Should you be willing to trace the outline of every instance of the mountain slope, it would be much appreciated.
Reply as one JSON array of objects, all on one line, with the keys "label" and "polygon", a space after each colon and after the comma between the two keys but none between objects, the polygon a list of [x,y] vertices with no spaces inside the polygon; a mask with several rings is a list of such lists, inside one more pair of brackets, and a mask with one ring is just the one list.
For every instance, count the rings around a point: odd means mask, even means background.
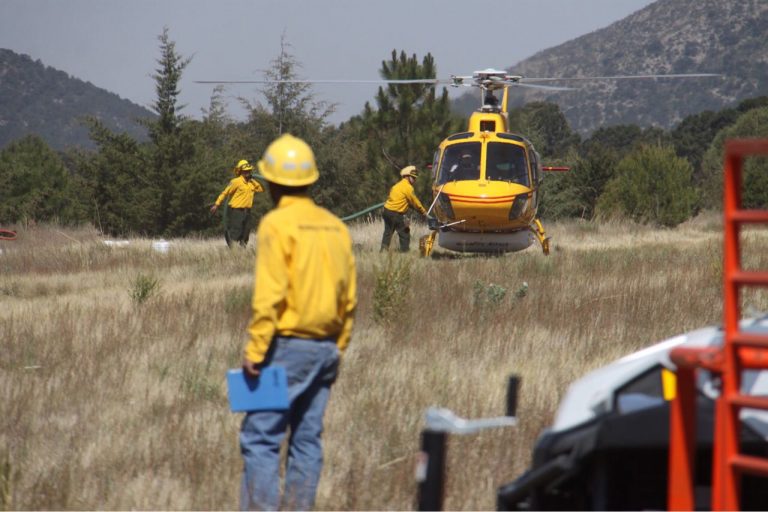
[{"label": "mountain slope", "polygon": [[567,77],[665,73],[721,73],[721,78],[637,80],[586,82],[559,82],[555,84],[575,86],[577,91],[547,93],[516,90],[511,98],[512,107],[536,99],[558,103],[574,129],[586,133],[601,126],[628,123],[669,128],[688,115],[706,110],[717,110],[746,98],[768,94],[768,3],[764,0],[660,0],[607,27],[538,53],[512,67],[510,72],[530,77]]},{"label": "mountain slope", "polygon": [[71,77],[66,73],[47,66],[24,55],[5,49],[0,49],[0,148],[5,147],[8,143],[25,135],[35,133],[39,135],[54,149],[63,149],[71,146],[94,147],[81,120],[83,116],[95,116],[114,132],[126,132],[140,139],[146,139],[146,130],[135,122],[136,119],[155,117],[152,112],[90,83]]}]

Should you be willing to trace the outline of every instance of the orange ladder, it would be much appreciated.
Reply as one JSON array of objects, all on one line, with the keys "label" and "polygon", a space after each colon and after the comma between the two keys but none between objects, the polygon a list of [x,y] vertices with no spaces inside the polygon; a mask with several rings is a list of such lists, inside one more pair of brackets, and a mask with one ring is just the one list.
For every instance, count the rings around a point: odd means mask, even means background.
[{"label": "orange ladder", "polygon": [[740,332],[741,309],[739,291],[746,286],[768,286],[768,272],[746,271],[741,268],[740,233],[743,224],[768,224],[768,210],[746,210],[741,208],[742,167],[744,158],[753,155],[768,155],[768,139],[728,140],[725,145],[724,174],[724,345],[719,348],[693,348],[679,347],[671,351],[670,357],[677,366],[677,394],[670,407],[670,426],[668,504],[669,510],[691,510],[695,509],[693,476],[695,448],[696,394],[695,377],[697,369],[703,368],[720,374],[722,383],[721,393],[715,404],[711,506],[713,510],[738,510],[740,506],[740,479],[743,472],[768,478],[768,459],[741,454],[739,448],[740,423],[739,414],[742,408],[768,410],[768,398],[741,394],[742,372],[747,369],[768,369],[768,335]]}]

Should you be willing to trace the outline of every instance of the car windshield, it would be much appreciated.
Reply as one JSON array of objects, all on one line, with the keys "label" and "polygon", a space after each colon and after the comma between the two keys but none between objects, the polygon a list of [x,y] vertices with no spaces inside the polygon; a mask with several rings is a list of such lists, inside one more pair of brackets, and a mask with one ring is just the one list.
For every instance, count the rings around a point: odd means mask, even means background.
[{"label": "car windshield", "polygon": [[487,154],[486,179],[496,181],[504,181],[517,183],[526,186],[530,186],[527,162],[524,148],[515,144],[507,143],[492,142],[488,144]]},{"label": "car windshield", "polygon": [[477,142],[469,142],[465,143],[450,145],[445,149],[440,170],[439,182],[441,184],[453,181],[470,180],[478,180],[480,177],[480,163],[481,143]]}]

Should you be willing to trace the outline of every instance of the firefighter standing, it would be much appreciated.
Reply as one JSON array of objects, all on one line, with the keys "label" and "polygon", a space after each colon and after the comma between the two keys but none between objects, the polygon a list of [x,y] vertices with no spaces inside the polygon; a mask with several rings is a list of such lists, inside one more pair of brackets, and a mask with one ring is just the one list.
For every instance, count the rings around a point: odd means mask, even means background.
[{"label": "firefighter standing", "polygon": [[401,180],[391,188],[383,209],[384,231],[381,244],[381,252],[389,249],[392,236],[395,230],[398,234],[401,252],[408,252],[410,243],[410,231],[409,224],[405,216],[410,206],[419,211],[422,215],[426,215],[426,210],[416,196],[413,188],[417,175],[416,167],[411,165],[404,168],[400,171]]},{"label": "firefighter standing", "polygon": [[[263,217],[257,232],[257,250],[251,321],[248,326],[249,340],[244,350],[243,371],[255,378],[263,365],[283,366],[286,370],[290,405],[288,411],[259,411],[246,414],[241,428],[240,441],[244,464],[241,492],[241,509],[307,510],[312,508],[322,465],[321,433],[323,428],[323,418],[331,387],[337,376],[340,355],[349,344],[356,302],[356,275],[350,235],[343,222],[327,210],[316,205],[306,191],[319,177],[313,152],[303,140],[286,134],[275,140],[267,149],[258,167],[266,182],[275,208]],[[288,428],[291,432],[281,502],[279,487],[280,446]]]},{"label": "firefighter standing", "polygon": [[251,210],[255,193],[263,192],[263,188],[251,175],[254,167],[246,160],[240,160],[234,170],[238,177],[232,179],[228,185],[218,197],[214,205],[210,207],[210,212],[214,215],[225,199],[229,197],[228,204],[227,219],[225,229],[225,239],[228,246],[235,242],[244,247],[248,244],[250,232],[253,228],[253,224]]}]

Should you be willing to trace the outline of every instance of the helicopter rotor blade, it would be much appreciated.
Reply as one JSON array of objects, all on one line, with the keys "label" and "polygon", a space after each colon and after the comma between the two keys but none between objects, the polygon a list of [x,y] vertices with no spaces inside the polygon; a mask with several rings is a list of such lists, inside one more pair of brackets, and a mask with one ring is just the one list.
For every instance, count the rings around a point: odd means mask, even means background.
[{"label": "helicopter rotor blade", "polygon": [[490,69],[471,76],[455,75],[442,79],[435,78],[413,79],[372,79],[368,80],[350,79],[294,79],[282,80],[268,79],[246,80],[198,80],[193,83],[206,84],[331,84],[337,85],[356,84],[402,85],[415,84],[422,84],[434,86],[442,84],[454,87],[479,87],[485,89],[495,90],[504,87],[522,87],[556,91],[571,91],[573,87],[546,85],[540,82],[575,81],[619,80],[631,79],[700,78],[720,77],[724,75],[711,73],[615,75],[584,77],[525,77],[509,75],[505,72]]},{"label": "helicopter rotor blade", "polygon": [[721,77],[721,74],[707,73],[694,73],[690,74],[652,74],[630,75],[599,76],[591,77],[529,77],[524,77],[520,78],[520,82],[526,82],[524,83],[535,82],[568,81],[608,80],[635,79],[679,78],[694,78]]},{"label": "helicopter rotor blade", "polygon": [[570,91],[575,90],[575,88],[569,87],[551,86],[539,84],[533,84],[518,82],[507,82],[508,85],[513,86],[539,89],[555,91]]},{"label": "helicopter rotor blade", "polygon": [[208,84],[427,84],[436,85],[442,83],[451,83],[451,80],[435,79],[396,79],[388,80],[384,79],[374,80],[336,80],[332,79],[328,80],[324,79],[293,79],[289,80],[198,80],[193,83]]}]

